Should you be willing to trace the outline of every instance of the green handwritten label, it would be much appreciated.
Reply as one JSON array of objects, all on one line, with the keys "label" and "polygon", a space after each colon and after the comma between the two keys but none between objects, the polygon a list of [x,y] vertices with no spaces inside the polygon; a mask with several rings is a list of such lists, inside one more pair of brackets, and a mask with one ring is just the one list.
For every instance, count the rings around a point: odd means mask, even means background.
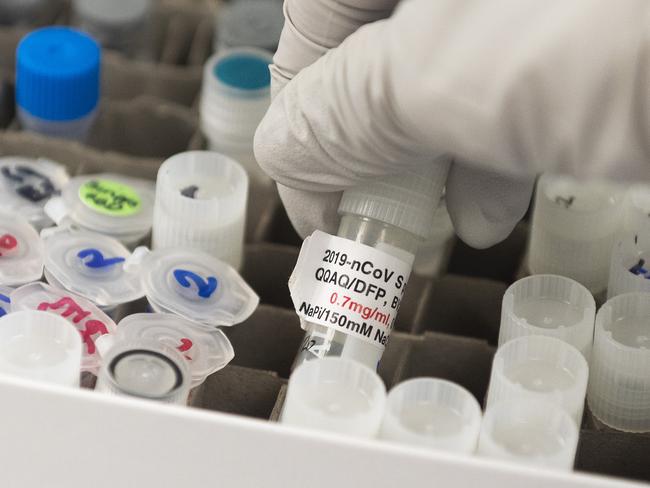
[{"label": "green handwritten label", "polygon": [[82,185],[79,189],[79,196],[83,203],[90,208],[100,213],[111,216],[118,217],[127,217],[138,213],[141,209],[141,201],[137,192],[129,186],[114,181],[106,180],[91,180]]}]

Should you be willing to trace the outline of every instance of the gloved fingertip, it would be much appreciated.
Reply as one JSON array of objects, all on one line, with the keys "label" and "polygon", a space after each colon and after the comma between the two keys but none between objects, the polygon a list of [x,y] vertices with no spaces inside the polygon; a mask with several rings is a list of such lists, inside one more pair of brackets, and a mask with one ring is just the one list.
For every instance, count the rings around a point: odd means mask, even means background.
[{"label": "gloved fingertip", "polygon": [[278,190],[290,221],[296,231],[303,239],[317,230],[336,235],[339,223],[338,208],[342,194],[342,192],[319,193],[297,190],[278,184]]}]

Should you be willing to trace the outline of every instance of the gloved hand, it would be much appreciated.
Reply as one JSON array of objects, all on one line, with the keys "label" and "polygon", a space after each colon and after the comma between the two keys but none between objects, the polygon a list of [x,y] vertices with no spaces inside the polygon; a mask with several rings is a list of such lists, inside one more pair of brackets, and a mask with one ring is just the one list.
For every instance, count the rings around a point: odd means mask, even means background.
[{"label": "gloved hand", "polygon": [[[402,165],[430,164],[444,154],[455,158],[447,182],[447,205],[459,236],[471,245],[482,248],[504,238],[522,216],[529,200],[534,175],[543,171],[567,172],[573,175],[648,180],[650,172],[650,5],[644,0],[621,0],[613,10],[608,0],[545,1],[529,0],[405,1],[390,19],[378,21],[355,30],[343,43],[314,62],[329,46],[320,44],[292,21],[291,5],[309,0],[286,0],[287,23],[272,71],[276,92],[278,84],[312,61],[278,94],[256,134],[256,156],[261,166],[280,184],[280,192],[293,223],[304,236],[316,227],[331,232],[335,230],[336,206],[342,190],[367,179],[395,174]],[[295,30],[307,48],[286,47],[286,30]],[[337,32],[348,35],[354,28],[348,25]],[[321,4],[340,5],[333,0],[320,0]],[[311,25],[327,26],[327,21]],[[285,60],[298,59],[293,65]]]}]

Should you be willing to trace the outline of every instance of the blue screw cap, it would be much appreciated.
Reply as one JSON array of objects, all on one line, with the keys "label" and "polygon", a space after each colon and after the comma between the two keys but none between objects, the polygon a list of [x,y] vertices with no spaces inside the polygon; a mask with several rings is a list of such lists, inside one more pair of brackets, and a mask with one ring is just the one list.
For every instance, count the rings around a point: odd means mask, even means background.
[{"label": "blue screw cap", "polygon": [[97,105],[99,98],[101,51],[97,42],[87,35],[77,30],[65,27],[46,27],[32,32],[24,37],[19,43],[16,54],[16,104],[31,115],[42,119],[54,121],[68,121],[78,119],[89,114]]},{"label": "blue screw cap", "polygon": [[230,87],[242,90],[257,90],[265,88],[270,85],[270,81],[269,60],[251,53],[234,53],[224,57],[217,62],[214,68],[214,74],[218,80]]}]

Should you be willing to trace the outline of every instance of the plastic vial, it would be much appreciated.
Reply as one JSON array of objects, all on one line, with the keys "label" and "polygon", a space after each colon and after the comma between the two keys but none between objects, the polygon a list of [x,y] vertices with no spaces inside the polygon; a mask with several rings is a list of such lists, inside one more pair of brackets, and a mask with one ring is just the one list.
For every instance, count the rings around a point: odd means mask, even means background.
[{"label": "plastic vial", "polygon": [[242,266],[245,225],[249,181],[245,171],[236,161],[221,154],[207,151],[193,151],[175,155],[164,162],[158,172],[154,211],[152,243],[155,250],[178,247],[188,250],[197,249],[228,263],[237,269]]},{"label": "plastic vial", "polygon": [[147,180],[106,173],[108,174],[86,175],[73,177],[63,189],[61,197],[52,198],[45,206],[45,212],[58,225],[71,224],[78,228],[106,235],[115,238],[129,248],[134,248],[150,233],[152,225],[155,191],[153,182]]},{"label": "plastic vial", "polygon": [[103,359],[103,364],[94,390],[115,395],[122,395],[181,405],[186,404],[190,388],[190,376],[188,366],[178,351],[155,341],[142,341],[118,342],[111,347]]},{"label": "plastic vial", "polygon": [[483,420],[477,454],[486,457],[497,458],[514,462],[570,471],[573,467],[579,436],[578,428],[569,414],[556,404],[542,402],[535,400],[526,400],[521,399],[497,403],[486,410]]},{"label": "plastic vial", "polygon": [[64,319],[53,314],[39,311],[19,311],[0,318],[0,373],[40,381],[67,386],[79,386],[82,345],[81,338],[75,327]]},{"label": "plastic vial", "polygon": [[444,200],[442,200],[433,215],[432,235],[420,245],[416,254],[413,268],[413,272],[421,276],[430,277],[434,277],[440,275],[446,269],[451,252],[451,243],[455,236],[454,228]]},{"label": "plastic vial", "polygon": [[115,321],[119,320],[126,311],[126,304],[145,296],[138,272],[124,270],[124,264],[131,254],[127,248],[117,240],[101,234],[67,228],[58,228],[51,232],[45,231],[42,235],[45,249],[44,261],[45,265],[44,274],[48,282],[54,286],[82,296],[91,301]]},{"label": "plastic vial", "polygon": [[271,180],[259,167],[254,156],[253,145],[255,131],[265,114],[270,104],[270,78],[269,65],[273,62],[271,53],[259,49],[249,48],[239,48],[215,54],[204,64],[203,85],[200,103],[200,120],[201,128],[208,141],[209,149],[230,156],[241,164],[247,171],[253,183],[271,185]]},{"label": "plastic vial", "polygon": [[581,181],[565,176],[544,175],[538,180],[536,193],[529,247],[529,259],[528,263],[531,274],[555,274],[572,278],[586,287],[594,294],[604,292],[607,286],[611,251],[619,228],[622,206],[622,194],[619,187],[608,183],[597,181]]},{"label": "plastic vial", "polygon": [[69,180],[69,176],[65,167],[59,163],[42,158],[34,159],[13,156],[0,158],[0,211],[7,213],[16,213],[26,218],[31,225],[40,230],[53,224],[44,211],[44,207],[48,200],[59,193]]},{"label": "plastic vial", "polygon": [[43,259],[44,251],[42,242],[37,232],[24,218],[14,215],[0,213],[0,285],[11,286],[18,286],[41,279],[43,271]]},{"label": "plastic vial", "polygon": [[389,392],[380,434],[381,438],[398,442],[471,455],[476,449],[481,423],[482,412],[479,404],[472,394],[459,385],[445,380],[430,378],[417,378],[400,383]]},{"label": "plastic vial", "polygon": [[650,293],[630,293],[617,296],[607,301],[598,312],[596,319],[594,347],[592,356],[590,380],[588,392],[588,404],[594,416],[610,427],[627,432],[650,432],[650,339]]},{"label": "plastic vial", "polygon": [[72,5],[74,22],[76,26],[93,36],[103,47],[121,51],[128,54],[134,54],[143,43],[151,8],[151,0],[112,0],[108,2],[104,0],[73,0]]},{"label": "plastic vial", "polygon": [[357,362],[340,358],[325,358],[320,360],[307,362],[295,370],[290,377],[281,422],[285,424],[334,432],[359,437],[373,438],[378,434],[386,402],[386,390],[381,378],[371,369]]},{"label": "plastic vial", "polygon": [[588,358],[592,347],[596,306],[594,298],[584,286],[569,278],[553,275],[534,275],[516,281],[507,289],[502,302],[499,346],[516,337],[535,335],[556,337],[576,347]]},{"label": "plastic vial", "polygon": [[91,37],[79,31],[65,27],[46,27],[32,32],[24,37],[19,44],[16,53],[16,92],[17,114],[23,129],[48,136],[84,141],[87,136],[96,115],[100,91],[100,47]]},{"label": "plastic vial", "polygon": [[216,20],[216,34],[214,38],[214,50],[219,51],[224,49],[244,47],[252,47],[275,52],[278,45],[284,23],[283,4],[282,0],[231,0],[221,4]]},{"label": "plastic vial", "polygon": [[581,424],[588,380],[589,368],[586,360],[579,350],[573,346],[553,337],[537,336],[526,336],[510,341],[499,347],[494,357],[487,400],[487,408],[497,403],[518,398],[528,398],[535,401],[554,403],[565,409],[572,416],[577,426]]},{"label": "plastic vial", "polygon": [[0,0],[0,25],[6,25],[27,24],[33,21],[35,17],[41,10],[47,6],[48,2],[47,0]]},{"label": "plastic vial", "polygon": [[[341,219],[338,231],[338,236],[378,249],[411,265],[419,244],[431,235],[432,210],[438,206],[449,165],[441,160],[415,170],[410,170],[385,180],[375,181],[345,191],[338,209]],[[294,369],[304,361],[323,356],[337,356],[354,359],[376,370],[383,353],[382,349],[361,339],[322,325],[308,322],[302,325],[306,332],[305,339],[294,363]]]}]

